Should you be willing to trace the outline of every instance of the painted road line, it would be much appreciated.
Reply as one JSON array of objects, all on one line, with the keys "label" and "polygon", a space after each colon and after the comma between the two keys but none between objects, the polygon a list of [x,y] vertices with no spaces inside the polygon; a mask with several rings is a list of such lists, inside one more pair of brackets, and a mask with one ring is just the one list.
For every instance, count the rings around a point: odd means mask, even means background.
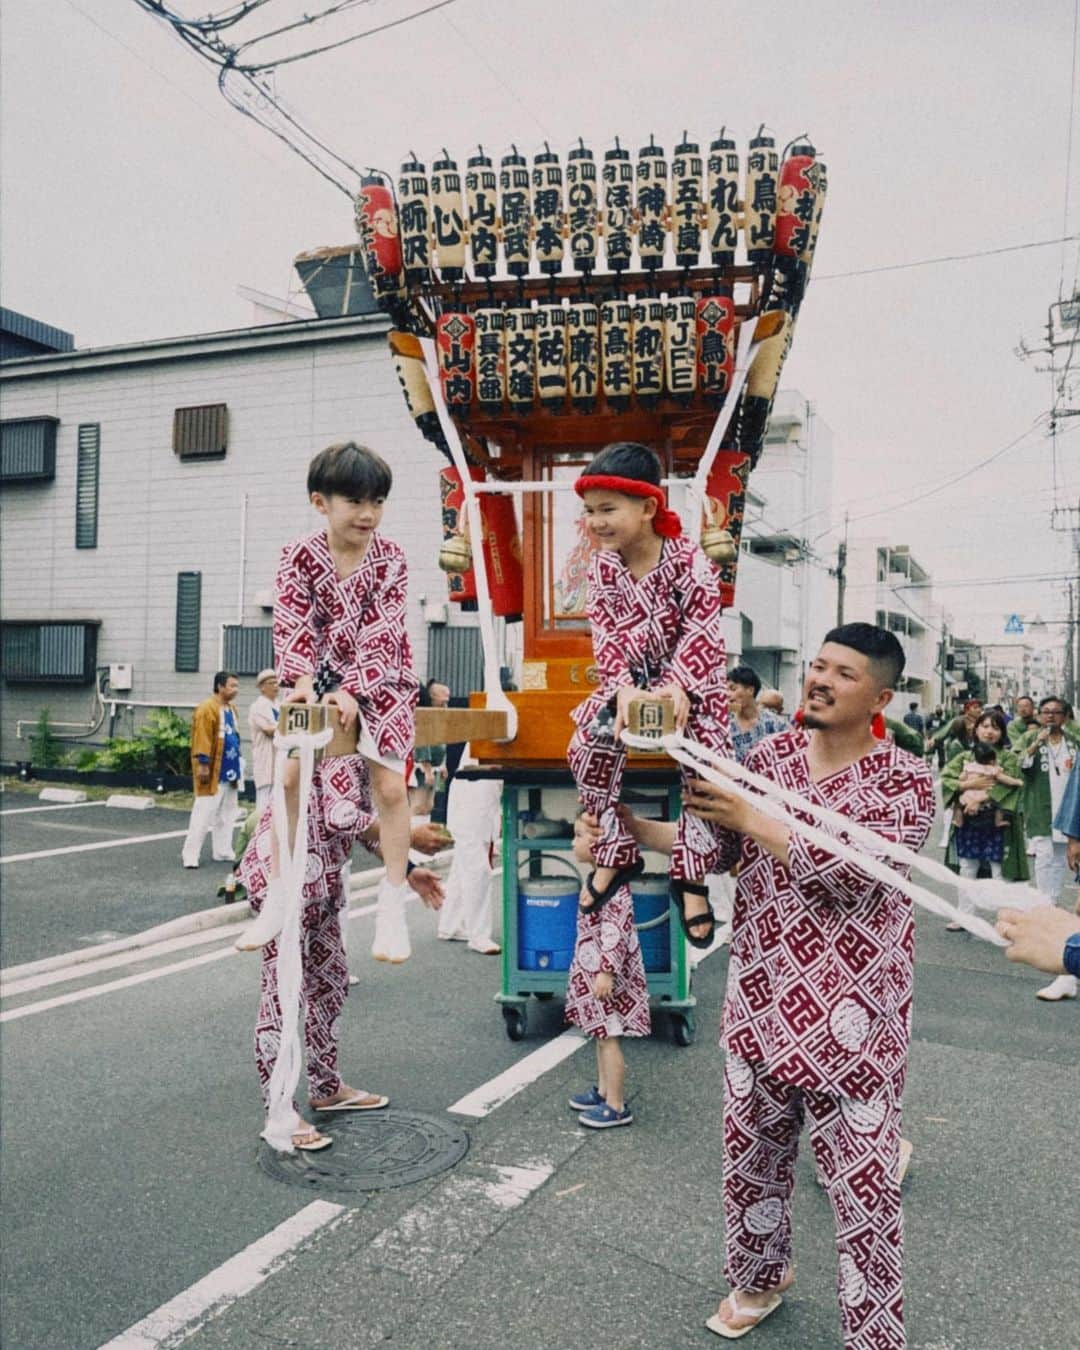
[{"label": "painted road line", "polygon": [[221,926],[164,940],[158,943],[79,963],[75,963],[47,972],[0,984],[0,999],[32,992],[38,989],[68,982],[93,974],[145,961],[152,961],[171,952],[216,941],[228,940],[232,935],[231,929]]},{"label": "painted road line", "polygon": [[101,801],[83,801],[85,802],[42,805],[30,807],[14,808],[0,811],[0,817],[26,813],[77,809],[94,806],[105,806]]},{"label": "painted road line", "polygon": [[4,1023],[101,996],[228,957],[242,955],[230,944],[223,949],[191,958],[149,971],[26,1005],[0,1013],[0,1023]]},{"label": "painted road line", "polygon": [[587,1037],[575,1030],[567,1030],[537,1050],[526,1056],[501,1074],[469,1093],[447,1108],[449,1112],[479,1119],[487,1115],[523,1090],[546,1072],[579,1050],[586,1042]]},{"label": "painted road line", "polygon": [[188,833],[186,829],[130,837],[87,844],[70,846],[49,850],[4,856],[0,857],[0,864],[4,864],[90,851],[184,837]]},{"label": "painted road line", "polygon": [[317,1232],[339,1221],[348,1212],[344,1206],[319,1200],[311,1203],[267,1234],[225,1262],[205,1277],[102,1346],[99,1350],[156,1350],[160,1347],[177,1345],[210,1320],[221,1315],[238,1300],[255,1289],[290,1260],[299,1246]]}]

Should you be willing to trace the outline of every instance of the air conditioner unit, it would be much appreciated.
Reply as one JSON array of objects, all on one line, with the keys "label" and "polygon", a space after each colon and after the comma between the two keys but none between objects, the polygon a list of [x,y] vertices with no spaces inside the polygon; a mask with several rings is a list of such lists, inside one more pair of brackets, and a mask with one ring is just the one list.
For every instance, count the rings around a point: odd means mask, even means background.
[{"label": "air conditioner unit", "polygon": [[109,675],[108,680],[110,689],[116,693],[131,692],[133,685],[133,668],[131,663],[114,663],[109,665]]}]

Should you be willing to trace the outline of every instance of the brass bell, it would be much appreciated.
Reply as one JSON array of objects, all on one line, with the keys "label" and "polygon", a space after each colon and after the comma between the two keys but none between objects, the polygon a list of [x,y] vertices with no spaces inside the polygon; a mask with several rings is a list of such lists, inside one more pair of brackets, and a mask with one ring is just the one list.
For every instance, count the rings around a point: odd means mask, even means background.
[{"label": "brass bell", "polygon": [[711,560],[718,563],[728,563],[736,560],[738,551],[734,538],[729,530],[711,525],[702,530],[700,540],[702,549]]},{"label": "brass bell", "polygon": [[438,556],[438,565],[444,572],[460,574],[468,571],[472,564],[472,552],[469,542],[463,534],[455,532],[444,540]]}]

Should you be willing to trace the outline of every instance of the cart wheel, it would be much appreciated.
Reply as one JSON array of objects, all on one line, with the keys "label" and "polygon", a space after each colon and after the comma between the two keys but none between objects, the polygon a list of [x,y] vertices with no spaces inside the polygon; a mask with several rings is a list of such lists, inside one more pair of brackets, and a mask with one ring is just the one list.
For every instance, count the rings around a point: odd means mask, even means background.
[{"label": "cart wheel", "polygon": [[690,1016],[676,1015],[673,1018],[673,1037],[676,1044],[681,1047],[688,1047],[693,1043],[695,1031],[694,1021]]},{"label": "cart wheel", "polygon": [[502,1010],[507,1036],[513,1041],[522,1041],[526,1034],[526,1013],[524,1007],[512,1006],[504,1006]]},{"label": "cart wheel", "polygon": [[554,996],[553,991],[544,991],[538,992],[534,995],[537,1000],[543,1002],[550,1001]]}]

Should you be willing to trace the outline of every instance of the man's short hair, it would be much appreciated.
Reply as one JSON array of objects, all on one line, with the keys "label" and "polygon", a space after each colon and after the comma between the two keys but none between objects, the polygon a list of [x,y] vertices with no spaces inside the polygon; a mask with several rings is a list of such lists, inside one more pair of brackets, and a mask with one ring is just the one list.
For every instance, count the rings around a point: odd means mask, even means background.
[{"label": "man's short hair", "polygon": [[917,701],[912,701],[909,705],[909,711],[917,711],[919,705]]},{"label": "man's short hair", "polygon": [[1060,704],[1063,710],[1067,713],[1071,711],[1070,707],[1063,697],[1055,695],[1045,696],[1039,703],[1038,708],[1040,712],[1049,704],[1053,703]]},{"label": "man's short hair", "polygon": [[855,650],[868,657],[873,672],[881,688],[895,688],[903,672],[905,664],[905,654],[899,641],[892,632],[865,622],[854,622],[835,627],[825,634],[824,642],[838,644]]},{"label": "man's short hair", "polygon": [[219,692],[226,684],[231,679],[239,679],[235,672],[222,670],[215,673],[213,680],[213,692]]},{"label": "man's short hair", "polygon": [[317,491],[324,496],[336,494],[354,501],[372,501],[389,496],[393,478],[392,471],[382,457],[367,447],[349,441],[332,445],[317,454],[310,462],[307,479],[307,488],[309,495]]},{"label": "man's short hair", "polygon": [[761,688],[761,680],[753,669],[745,665],[739,665],[728,671],[727,677],[728,681],[750,688],[756,698]]}]

